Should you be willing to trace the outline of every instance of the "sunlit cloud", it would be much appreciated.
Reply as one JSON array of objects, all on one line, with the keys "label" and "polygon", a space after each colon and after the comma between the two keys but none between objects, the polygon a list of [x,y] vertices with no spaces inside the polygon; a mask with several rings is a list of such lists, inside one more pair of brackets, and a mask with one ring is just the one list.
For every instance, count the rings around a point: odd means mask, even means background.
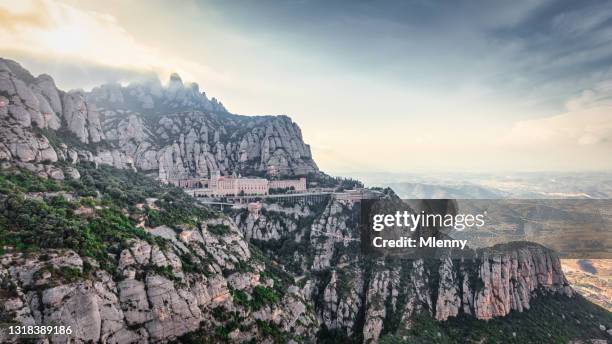
[{"label": "sunlit cloud", "polygon": [[178,72],[186,81],[197,81],[208,94],[219,98],[232,110],[240,114],[288,114],[299,124],[319,166],[327,171],[432,169],[436,170],[547,169],[573,169],[577,167],[612,168],[612,103],[612,83],[600,82],[612,79],[612,50],[608,43],[612,27],[612,5],[588,1],[581,7],[560,2],[519,0],[505,5],[483,1],[456,2],[452,5],[427,2],[390,1],[383,5],[349,1],[262,2],[206,1],[157,2],[153,1],[0,0],[0,56],[17,60],[34,73],[51,73],[61,88],[87,88],[109,81],[128,82],[155,75],[166,81],[170,72]]},{"label": "sunlit cloud", "polygon": [[612,138],[612,82],[603,82],[588,90],[583,91],[580,95],[567,101],[566,106],[567,111],[561,114],[545,118],[520,121],[515,124],[507,136],[501,142],[513,145],[523,145],[544,144],[556,146],[611,144]]},{"label": "sunlit cloud", "polygon": [[[2,10],[0,10],[0,22],[2,22],[2,31],[15,33],[18,28],[29,27],[34,27],[45,28],[49,26],[50,22],[48,17],[44,16],[42,11],[28,11],[29,6],[24,9],[21,3],[16,6],[15,2],[4,4],[2,1],[1,6]],[[32,3],[44,10],[44,3],[37,1]]]},{"label": "sunlit cloud", "polygon": [[0,11],[3,24],[0,28],[0,45],[3,51],[9,51],[42,59],[62,61],[64,63],[76,62],[125,69],[146,73],[155,72],[165,79],[171,72],[178,72],[184,77],[191,80],[199,78],[219,78],[223,77],[200,63],[196,63],[173,56],[155,47],[144,45],[122,27],[112,15],[80,9],[54,0],[23,1],[17,8],[13,6],[14,1],[0,1]]}]

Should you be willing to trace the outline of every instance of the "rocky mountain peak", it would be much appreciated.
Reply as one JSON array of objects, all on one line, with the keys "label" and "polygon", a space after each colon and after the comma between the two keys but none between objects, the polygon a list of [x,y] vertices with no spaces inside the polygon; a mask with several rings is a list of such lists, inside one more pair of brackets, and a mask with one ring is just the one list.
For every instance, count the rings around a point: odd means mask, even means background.
[{"label": "rocky mountain peak", "polygon": [[[194,94],[198,94],[200,93],[199,89],[199,85],[198,84],[194,82],[194,83],[189,84],[189,86],[191,90]],[[202,93],[203,96],[205,96],[205,93]]]},{"label": "rocky mountain peak", "polygon": [[184,89],[184,85],[182,80],[180,76],[176,73],[172,73],[170,76],[167,88],[169,92],[177,92]]},{"label": "rocky mountain peak", "polygon": [[12,60],[0,58],[0,71],[9,72],[16,76],[19,79],[29,84],[34,82],[34,77],[29,71],[24,68],[18,63]]},{"label": "rocky mountain peak", "polygon": [[200,91],[198,83],[184,83],[181,78],[177,73],[173,73],[170,77],[168,84],[164,86],[158,78],[152,78],[144,81],[134,82],[124,87],[117,83],[108,83],[94,88],[87,94],[87,98],[92,102],[104,108],[120,109],[143,113],[154,111],[155,112],[165,112],[185,110],[193,110],[219,112],[228,112],[226,108],[218,101],[213,101],[207,97],[205,93]]},{"label": "rocky mountain peak", "polygon": [[[178,73],[171,75],[169,84],[165,87],[157,77],[125,86],[115,82],[101,85],[88,92],[80,90],[66,92],[59,90],[49,75],[33,76],[15,61],[0,59],[0,113],[3,122],[0,143],[0,159],[36,162],[63,160],[77,161],[86,160],[122,168],[137,168],[163,180],[171,178],[207,177],[210,171],[220,171],[225,174],[236,172],[248,175],[264,172],[272,165],[289,175],[305,174],[317,171],[309,146],[304,143],[299,127],[287,117],[269,116],[253,117],[233,115],[214,97],[209,99],[196,83],[184,84]],[[70,134],[72,138],[61,137],[74,144],[63,147],[52,146],[47,136],[36,132],[40,129]]]},{"label": "rocky mountain peak", "polygon": [[[207,97],[197,84],[184,84],[178,75],[165,87],[158,78],[131,84],[108,83],[89,91],[59,91],[50,75],[34,76],[14,61],[0,59],[0,167],[27,171],[27,178],[0,178],[16,195],[1,195],[0,215],[11,235],[37,242],[42,238],[66,238],[92,232],[78,240],[60,240],[32,255],[11,251],[0,256],[0,317],[24,324],[79,324],[75,342],[166,343],[199,331],[238,342],[263,341],[279,335],[274,342],[307,341],[334,338],[336,342],[384,342],[400,334],[403,342],[464,342],[446,338],[461,335],[456,324],[470,321],[478,343],[492,335],[509,337],[517,330],[500,320],[524,312],[543,311],[542,321],[576,315],[569,302],[589,311],[564,325],[596,330],[596,339],[612,326],[581,301],[568,284],[555,253],[536,244],[515,243],[478,250],[460,260],[443,256],[431,259],[390,260],[362,255],[360,248],[359,203],[330,196],[302,202],[264,202],[258,215],[243,207],[232,208],[224,215],[212,211],[181,191],[124,169],[134,169],[163,181],[208,176],[212,171],[223,174],[262,175],[271,167],[283,174],[294,176],[313,173],[324,181],[298,126],[289,116],[242,116],[229,113],[217,99]],[[80,179],[83,191],[69,183],[53,182],[53,192],[32,192],[29,186],[46,187],[48,179]],[[524,340],[532,334],[518,332],[517,342],[569,342],[555,338]],[[51,219],[38,226],[20,219]],[[412,336],[429,336],[430,341],[411,340]],[[11,293],[4,292],[6,281],[12,281]],[[58,195],[71,202],[55,202]],[[549,331],[551,322],[540,325]],[[561,305],[550,309],[551,301]],[[74,164],[83,160],[94,164]],[[481,332],[491,325],[495,330]],[[69,222],[57,221],[69,216]]]},{"label": "rocky mountain peak", "polygon": [[178,73],[175,72],[171,74],[169,78],[169,83],[170,85],[174,84],[183,85],[182,79]]}]

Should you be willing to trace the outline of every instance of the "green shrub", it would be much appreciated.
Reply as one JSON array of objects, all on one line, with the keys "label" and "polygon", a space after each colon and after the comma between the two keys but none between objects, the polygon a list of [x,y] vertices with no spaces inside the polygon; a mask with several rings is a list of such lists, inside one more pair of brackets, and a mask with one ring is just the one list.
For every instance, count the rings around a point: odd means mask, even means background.
[{"label": "green shrub", "polygon": [[[151,225],[166,225],[174,227],[179,225],[190,224],[196,225],[205,220],[213,213],[198,205],[192,198],[176,187],[162,184],[133,171],[116,169],[108,166],[101,166],[97,169],[93,164],[83,163],[75,165],[82,176],[79,181],[56,181],[39,177],[26,170],[16,168],[0,171],[0,188],[2,195],[0,202],[0,247],[7,246],[19,251],[46,249],[73,249],[82,256],[94,257],[103,268],[113,272],[116,265],[115,257],[111,254],[118,254],[121,249],[126,247],[129,240],[139,239],[164,246],[165,240],[153,237],[142,229],[136,226],[135,220],[129,218],[130,214],[143,214]],[[61,191],[76,195],[77,199],[71,202],[62,196],[41,195],[35,198],[27,197],[29,192],[56,192]],[[159,210],[147,208],[143,212],[134,205],[145,202],[146,198],[157,198]],[[75,210],[82,206],[91,209],[93,213],[86,216],[75,214]],[[187,270],[199,271],[203,269],[181,257]]]},{"label": "green shrub", "polygon": [[207,227],[208,231],[216,235],[227,235],[231,233],[231,232],[230,228],[226,225],[220,224],[216,224],[218,225],[208,225]]},{"label": "green shrub", "polygon": [[248,296],[244,291],[240,290],[231,289],[230,292],[232,296],[234,303],[245,307],[249,307],[250,305],[249,297]]},{"label": "green shrub", "polygon": [[285,343],[287,339],[286,339],[281,330],[275,323],[267,321],[257,320],[256,321],[257,326],[261,333],[265,336],[271,337],[275,343]]},{"label": "green shrub", "polygon": [[251,305],[254,310],[258,310],[267,305],[270,305],[278,302],[279,298],[278,294],[272,289],[259,285],[253,288]]}]

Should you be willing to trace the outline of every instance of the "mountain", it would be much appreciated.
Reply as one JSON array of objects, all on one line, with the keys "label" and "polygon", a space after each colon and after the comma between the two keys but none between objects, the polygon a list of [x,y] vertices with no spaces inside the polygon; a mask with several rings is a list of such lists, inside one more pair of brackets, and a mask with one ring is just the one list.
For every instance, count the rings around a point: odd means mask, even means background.
[{"label": "mountain", "polygon": [[[564,276],[557,254],[538,244],[518,242],[474,250],[461,260],[444,256],[426,259],[387,259],[364,255],[360,249],[360,202],[330,196],[290,201],[279,199],[266,200],[258,212],[243,204],[220,212],[200,203],[165,180],[208,175],[209,170],[262,176],[272,165],[286,175],[305,175],[320,185],[341,188],[356,181],[333,179],[318,170],[296,124],[284,116],[247,117],[228,113],[223,105],[173,75],[167,87],[156,82],[128,85],[104,85],[87,92],[58,90],[49,76],[35,77],[11,60],[0,62],[0,323],[71,326],[70,343],[152,343],[255,342],[274,343],[345,342],[360,343],[567,342],[579,340],[609,340],[612,335],[612,314],[577,295]],[[391,189],[377,190],[384,199],[398,200]],[[53,335],[50,343],[66,343],[68,335]],[[0,342],[19,342],[5,332],[0,335]]]},{"label": "mountain", "polygon": [[[566,342],[573,338],[608,338],[590,318],[590,314],[602,316],[607,324],[611,319],[609,312],[592,305],[574,292],[564,276],[559,259],[552,251],[537,244],[518,242],[500,245],[476,251],[474,258],[456,259],[372,259],[362,254],[360,248],[360,233],[355,227],[360,215],[360,205],[342,201],[331,201],[318,204],[303,205],[285,204],[265,204],[261,214],[252,214],[240,209],[233,212],[234,221],[247,238],[264,252],[280,263],[299,280],[307,298],[312,299],[322,328],[318,339],[323,342],[372,342],[409,343],[420,342],[461,343],[468,335],[475,343],[482,340],[503,342],[515,332],[516,342]],[[510,318],[524,312],[549,313],[555,314],[555,319],[545,316],[529,325],[514,323]],[[574,331],[573,324],[562,325],[570,309],[576,310],[575,318],[583,324],[581,335]],[[422,326],[430,327],[430,333],[422,333]],[[550,302],[554,307],[543,306]],[[465,325],[469,321],[473,329]]]},{"label": "mountain", "polygon": [[379,173],[355,172],[356,176],[367,185],[381,187],[391,187],[403,198],[430,198],[485,199],[507,198],[522,199],[609,199],[612,195],[612,174],[608,171],[597,171],[593,172],[528,172],[468,173],[456,172],[444,173],[438,172],[416,173]]},{"label": "mountain", "polygon": [[111,165],[119,168],[132,167],[162,180],[193,177],[208,177],[211,170],[223,173],[264,174],[271,166],[285,175],[303,175],[319,171],[310,153],[310,147],[303,142],[300,128],[286,116],[242,116],[230,114],[214,97],[210,101],[204,92],[200,92],[197,84],[184,85],[178,75],[173,74],[167,86],[162,86],[158,80],[125,86],[110,84],[94,88],[91,92],[59,90],[49,75],[33,76],[14,61],[2,59],[0,63],[0,105],[0,115],[3,121],[0,143],[0,159],[34,163],[63,160],[78,161],[90,161]]},{"label": "mountain", "polygon": [[[133,171],[83,163],[75,165],[81,177],[77,180],[55,180],[39,176],[18,167],[5,167],[0,174],[0,322],[26,325],[45,324],[72,326],[71,342],[134,343],[153,343],[166,342],[203,330],[212,341],[230,340],[238,341],[275,336],[289,339],[312,338],[316,333],[316,318],[300,290],[283,271],[275,266],[254,247],[250,247],[234,224],[221,214],[200,206],[180,189],[162,184]],[[0,342],[18,342],[5,333],[0,333]],[[52,343],[66,343],[67,336],[53,336]],[[229,334],[240,327],[239,333]]]},{"label": "mountain", "polygon": [[454,185],[445,185],[421,183],[400,182],[384,184],[392,189],[402,198],[409,199],[497,199],[507,197],[508,194],[495,189],[481,186],[468,184]]}]

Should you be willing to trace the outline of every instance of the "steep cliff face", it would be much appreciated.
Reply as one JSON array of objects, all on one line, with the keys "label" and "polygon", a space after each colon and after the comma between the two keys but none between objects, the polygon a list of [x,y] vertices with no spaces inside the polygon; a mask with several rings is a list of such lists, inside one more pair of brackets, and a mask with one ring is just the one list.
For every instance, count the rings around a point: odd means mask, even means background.
[{"label": "steep cliff face", "polygon": [[[181,191],[170,196],[173,188],[156,184],[151,180],[130,189],[129,201],[120,195],[122,183],[129,183],[126,176],[114,170],[114,180],[102,179],[94,167],[80,171],[96,192],[83,192],[83,187],[74,189],[71,182],[53,182],[31,175],[24,169],[10,171],[15,181],[6,181],[7,173],[2,170],[0,201],[0,320],[27,325],[41,325],[60,324],[74,329],[69,342],[132,343],[164,343],[197,333],[214,341],[285,341],[316,337],[317,321],[312,305],[302,290],[279,269],[273,268],[265,257],[251,247],[231,220],[218,213],[211,213],[191,203]],[[26,192],[39,183],[57,191]],[[0,342],[19,342],[13,337],[0,333]],[[52,343],[68,342],[67,336],[53,336]],[[192,209],[187,217],[178,215],[186,208]],[[142,199],[144,203],[134,203],[134,199]],[[155,221],[168,223],[154,226]],[[97,186],[113,184],[110,188]]]},{"label": "steep cliff face", "polygon": [[474,262],[454,261],[448,258],[444,259],[439,269],[439,284],[435,318],[439,320],[446,320],[450,317],[456,316],[462,311],[479,319],[490,319],[494,317],[504,316],[513,311],[529,310],[531,299],[542,293],[559,294],[572,297],[574,293],[564,275],[558,257],[551,251],[537,244],[523,243],[515,244],[501,245],[482,251],[476,261],[476,270],[473,270]]},{"label": "steep cliff face", "polygon": [[[295,274],[303,274],[301,281],[308,296],[313,299],[320,324],[329,331],[338,331],[350,337],[358,336],[365,342],[377,342],[382,333],[393,333],[411,328],[413,319],[421,313],[439,321],[461,316],[484,320],[505,316],[512,312],[522,312],[530,309],[531,302],[540,296],[555,295],[571,298],[574,294],[562,272],[559,260],[552,251],[536,244],[526,243],[514,243],[477,251],[474,258],[459,260],[455,259],[383,260],[362,256],[359,250],[359,235],[357,228],[358,205],[346,201],[328,200],[323,204],[272,206],[264,205],[265,218],[260,217],[258,221],[248,221],[251,216],[240,212],[236,217],[238,225],[248,238],[253,238],[273,256],[286,266],[295,268]],[[295,227],[295,223],[308,224],[308,228]],[[302,248],[294,250],[287,249],[299,243]],[[274,222],[273,218],[290,220]]]},{"label": "steep cliff face", "polygon": [[[302,175],[317,171],[317,167],[312,158],[309,145],[304,144],[300,128],[287,116],[267,116],[249,117],[230,114],[220,102],[200,91],[197,84],[184,84],[178,75],[172,75],[167,86],[162,86],[158,80],[124,87],[118,84],[105,85],[95,88],[90,92],[76,91],[65,92],[57,89],[52,78],[46,75],[35,77],[14,61],[0,59],[0,113],[2,135],[0,143],[0,159],[34,163],[62,160],[76,161],[82,160],[111,165],[120,168],[137,168],[161,179],[207,177],[211,169],[223,173],[262,174],[272,167],[281,174]],[[52,146],[52,136],[60,136],[67,146]]]},{"label": "steep cliff face", "polygon": [[[48,75],[34,77],[13,61],[0,59],[0,322],[14,321],[23,324],[50,324],[56,321],[75,328],[75,342],[128,343],[162,343],[210,338],[214,341],[312,342],[333,339],[343,342],[375,343],[391,336],[392,342],[463,342],[457,323],[469,322],[475,326],[526,313],[540,303],[539,319],[574,317],[568,327],[587,329],[589,337],[576,330],[548,340],[561,342],[576,338],[601,338],[612,325],[612,320],[589,308],[579,316],[563,308],[566,303],[583,306],[566,281],[554,252],[531,243],[515,243],[479,250],[470,259],[380,259],[361,255],[358,227],[359,203],[328,198],[299,203],[265,202],[260,214],[249,213],[245,206],[222,214],[198,204],[179,189],[155,182],[134,169],[160,179],[206,176],[212,170],[258,174],[273,166],[283,174],[302,174],[318,171],[298,126],[285,116],[246,117],[229,114],[220,102],[201,93],[197,85],[186,85],[174,74],[166,87],[157,82],[125,86],[105,85],[88,92],[62,92]],[[487,341],[493,332],[470,331],[475,342]],[[509,336],[506,324],[496,326],[494,335]],[[452,340],[443,339],[441,324],[449,324]],[[557,308],[541,307],[541,300],[553,297]]]},{"label": "steep cliff face", "polygon": [[[307,309],[301,290],[295,286],[290,287],[279,303],[266,305],[256,313],[236,301],[231,291],[238,291],[250,296],[256,287],[270,286],[274,280],[259,278],[264,266],[251,260],[248,246],[237,233],[220,238],[206,231],[187,231],[179,237],[168,227],[165,232],[173,237],[177,244],[167,249],[141,241],[134,241],[120,253],[118,277],[96,268],[87,278],[70,278],[68,274],[80,276],[97,263],[93,260],[81,257],[72,251],[49,251],[44,258],[39,255],[7,254],[1,256],[0,280],[14,283],[10,295],[2,297],[4,314],[14,315],[11,320],[24,324],[49,324],[55,322],[75,328],[74,340],[113,343],[165,342],[201,328],[211,331],[225,323],[213,316],[215,309],[229,313],[236,312],[242,323],[242,330],[232,334],[244,340],[261,337],[256,323],[258,319],[277,325],[281,331],[300,336],[314,337],[316,319]],[[178,254],[192,256],[209,271],[202,273],[186,272]],[[223,276],[222,271],[235,271],[235,264],[252,265],[253,272],[230,272]]]},{"label": "steep cliff face", "polygon": [[0,119],[3,123],[0,127],[0,159],[5,160],[15,159],[25,162],[57,161],[57,155],[46,137],[34,134],[30,129],[33,125],[42,128],[58,129],[60,125],[58,114],[61,110],[61,102],[52,80],[47,76],[42,75],[38,78],[34,78],[17,64],[11,61],[0,60]]}]

